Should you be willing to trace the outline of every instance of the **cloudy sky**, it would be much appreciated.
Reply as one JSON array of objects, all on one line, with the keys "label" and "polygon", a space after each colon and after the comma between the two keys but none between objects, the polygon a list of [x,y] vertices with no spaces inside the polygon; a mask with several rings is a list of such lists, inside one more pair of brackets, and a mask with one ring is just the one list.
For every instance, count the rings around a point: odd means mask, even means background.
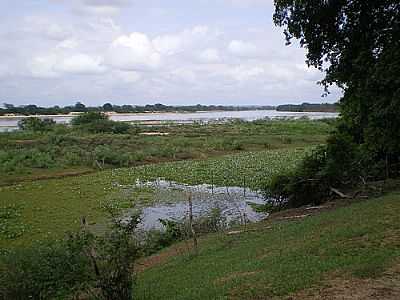
[{"label": "cloudy sky", "polygon": [[40,0],[0,0],[0,101],[19,105],[33,103],[45,106],[72,104],[79,100],[88,105],[98,105],[108,101],[118,104],[135,104],[160,103],[176,105],[194,104],[257,105],[272,105],[291,102],[334,102],[341,96],[337,89],[332,89],[328,98],[321,98],[324,89],[315,83],[322,78],[321,72],[306,67],[304,52],[298,45],[286,46],[281,29],[275,28],[272,21],[273,0]]}]

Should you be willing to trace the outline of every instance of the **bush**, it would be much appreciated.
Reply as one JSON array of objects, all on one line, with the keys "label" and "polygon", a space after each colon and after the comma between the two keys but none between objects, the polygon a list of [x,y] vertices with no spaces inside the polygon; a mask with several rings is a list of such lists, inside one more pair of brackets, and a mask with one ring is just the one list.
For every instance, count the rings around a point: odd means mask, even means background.
[{"label": "bush", "polygon": [[22,130],[32,131],[39,132],[49,131],[53,129],[56,123],[54,120],[50,119],[42,119],[35,117],[28,117],[30,118],[25,118],[19,121],[18,123],[18,127]]},{"label": "bush", "polygon": [[329,193],[329,184],[325,175],[324,171],[326,164],[326,147],[320,147],[306,156],[302,162],[293,173],[285,175],[279,175],[274,177],[267,189],[267,194],[273,197],[277,200],[277,206],[281,206],[285,205],[291,207],[297,207],[309,204],[317,205],[320,204]]},{"label": "bush", "polygon": [[123,122],[117,122],[111,121],[113,122],[112,131],[113,133],[118,134],[124,134],[128,132],[130,130],[131,126],[130,124]]},{"label": "bush", "polygon": [[55,161],[51,153],[34,148],[32,149],[15,149],[7,151],[0,151],[0,170],[7,172],[11,172],[25,167],[40,168],[49,168],[55,165]]},{"label": "bush", "polygon": [[91,111],[93,112],[87,112],[79,115],[75,117],[71,120],[71,124],[74,126],[78,126],[92,124],[101,121],[107,121],[108,119],[108,117],[104,114],[100,112],[95,112]]},{"label": "bush", "polygon": [[131,161],[131,156],[123,151],[119,151],[109,146],[103,145],[99,145],[101,146],[97,146],[94,150],[94,158],[95,160],[100,162],[104,165],[105,164],[121,166],[128,166],[130,161]]},{"label": "bush", "polygon": [[113,121],[108,119],[108,118],[105,114],[98,112],[87,112],[76,117],[70,122],[75,127],[88,132],[93,133],[108,133],[123,134],[128,132],[131,127],[128,123],[118,122]]},{"label": "bush", "polygon": [[54,241],[47,244],[25,249],[18,250],[4,254],[0,258],[0,299],[13,299],[17,300],[66,298],[83,294],[94,295],[96,299],[113,300],[132,300],[134,279],[133,274],[133,264],[137,255],[137,247],[133,232],[136,226],[126,226],[116,225],[109,233],[103,236],[95,236],[84,229],[76,233],[61,241]]},{"label": "bush", "polygon": [[61,242],[38,246],[34,248],[20,249],[1,256],[0,267],[0,299],[47,299],[65,296],[83,288],[83,284],[90,281],[91,275],[90,265],[88,260],[83,253],[83,244],[73,240],[66,240]]},{"label": "bush", "polygon": [[283,202],[290,207],[297,207],[309,204],[318,205],[327,199],[330,195],[331,191],[331,187],[351,187],[358,183],[360,175],[365,167],[362,163],[359,157],[367,157],[360,152],[360,147],[353,142],[349,135],[339,131],[332,135],[329,139],[326,146],[320,146],[305,157],[301,163],[291,174],[275,176],[272,180],[271,184],[267,188],[269,195]]}]

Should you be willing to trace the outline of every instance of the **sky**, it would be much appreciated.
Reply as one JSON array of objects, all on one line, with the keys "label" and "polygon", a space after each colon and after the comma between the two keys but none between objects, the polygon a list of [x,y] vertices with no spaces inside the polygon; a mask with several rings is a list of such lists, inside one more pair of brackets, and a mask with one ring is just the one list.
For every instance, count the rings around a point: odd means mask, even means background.
[{"label": "sky", "polygon": [[35,104],[43,106],[70,105],[80,101],[87,105],[100,105],[104,103],[141,105],[159,103],[171,105],[212,104],[229,105],[276,105],[285,103],[318,102],[335,102],[340,98],[341,92],[333,86],[330,96],[322,98],[323,87],[316,83],[324,77],[321,72],[305,64],[305,51],[296,43],[286,47],[282,29],[274,26],[272,18],[274,9],[273,0],[67,0],[0,0],[0,101],[16,105]]}]

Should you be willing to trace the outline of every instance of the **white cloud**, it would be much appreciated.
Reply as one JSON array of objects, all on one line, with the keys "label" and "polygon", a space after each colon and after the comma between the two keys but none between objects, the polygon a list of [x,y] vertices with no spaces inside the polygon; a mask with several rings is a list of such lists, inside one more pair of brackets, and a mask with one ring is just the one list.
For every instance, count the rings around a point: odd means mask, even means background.
[{"label": "white cloud", "polygon": [[129,5],[131,1],[129,0],[81,0],[81,1],[84,5],[91,6],[107,6],[107,5],[115,7],[121,7]]},{"label": "white cloud", "polygon": [[53,54],[51,55],[43,56],[39,56],[32,59],[28,66],[32,76],[38,78],[55,78],[59,76],[59,72],[58,74],[54,69],[54,68],[57,63],[57,56]]},{"label": "white cloud", "polygon": [[50,18],[39,16],[31,16],[24,18],[23,25],[21,28],[25,36],[35,35],[44,37],[48,39],[53,40],[60,41],[68,38],[72,34],[68,26],[63,26],[56,22]]},{"label": "white cloud", "polygon": [[215,32],[211,32],[207,26],[198,25],[175,34],[160,35],[153,39],[153,43],[156,50],[163,55],[175,55],[180,53],[184,51],[190,50],[201,45],[201,44],[205,44],[215,37]]},{"label": "white cloud", "polygon": [[198,35],[202,36],[203,34],[203,36],[209,33],[209,29],[208,26],[201,25],[197,25],[199,26],[195,26],[191,31],[188,32],[190,32],[194,35]]},{"label": "white cloud", "polygon": [[140,73],[133,71],[116,71],[115,73],[119,79],[126,83],[135,83],[141,79],[141,77]]},{"label": "white cloud", "polygon": [[197,77],[195,72],[189,69],[185,68],[179,68],[174,70],[168,75],[170,75],[172,80],[177,80],[177,83],[181,85],[182,81],[184,82],[193,84],[196,83]]},{"label": "white cloud", "polygon": [[237,5],[244,6],[261,5],[273,6],[273,1],[271,0],[223,0],[225,1],[232,4]]},{"label": "white cloud", "polygon": [[155,49],[152,42],[144,33],[135,32],[128,35],[124,35],[119,37],[113,41],[108,51],[107,60],[110,65],[121,70],[131,70],[138,71],[153,70],[159,67],[161,62],[161,56]]},{"label": "white cloud", "polygon": [[102,64],[102,59],[99,57],[92,57],[88,55],[84,54],[78,54],[65,58],[59,62],[55,66],[55,70],[61,72],[75,74],[96,74],[104,72],[106,69]]},{"label": "white cloud", "polygon": [[96,74],[101,73],[105,71],[105,67],[101,65],[101,58],[98,57],[94,58],[88,55],[84,54],[77,54],[70,56],[66,56],[62,54],[58,53],[51,53],[44,56],[39,56],[32,59],[28,66],[32,76],[38,78],[56,78],[60,77],[64,74]]},{"label": "white cloud", "polygon": [[129,6],[132,2],[128,0],[78,0],[75,4],[75,10],[79,12],[79,13],[83,13],[102,16],[114,16],[119,14],[123,8]]},{"label": "white cloud", "polygon": [[216,63],[220,61],[221,60],[220,55],[218,50],[214,48],[207,48],[199,54],[199,58],[202,62],[209,63]]},{"label": "white cloud", "polygon": [[264,68],[257,66],[249,66],[241,65],[235,67],[230,71],[230,75],[235,79],[238,81],[246,81],[252,79],[261,75],[265,74],[265,72]]},{"label": "white cloud", "polygon": [[[154,101],[173,103],[185,99],[187,104],[195,102],[210,103],[214,102],[242,104],[240,98],[254,99],[254,103],[292,97],[308,99],[308,94],[318,97],[323,90],[314,83],[321,78],[320,72],[304,67],[304,50],[297,47],[285,47],[281,30],[260,26],[260,22],[245,24],[233,19],[234,14],[213,20],[214,14],[226,13],[215,11],[207,16],[205,25],[191,26],[186,21],[194,18],[183,18],[171,4],[163,6],[164,13],[156,18],[151,13],[153,2],[131,1],[136,4],[129,7],[129,1],[97,0],[52,0],[53,4],[57,2],[72,7],[74,11],[61,11],[51,14],[44,10],[35,16],[37,12],[29,11],[19,19],[7,21],[0,29],[0,34],[6,42],[0,44],[0,98],[25,99],[37,95],[52,105],[54,98],[63,99],[63,104],[70,104],[70,99],[76,97],[95,104],[104,100],[127,102],[136,99],[138,104]],[[258,0],[237,0],[236,4],[255,4]],[[202,0],[203,5],[207,1],[220,4],[229,0]],[[240,12],[247,13],[248,6]],[[10,87],[18,84],[18,90]],[[189,5],[195,8],[198,2]],[[27,75],[43,80],[34,80]],[[74,14],[77,10],[81,10],[79,15]],[[227,9],[236,9],[225,5]]]},{"label": "white cloud", "polygon": [[258,50],[256,46],[252,43],[239,40],[233,40],[229,43],[228,47],[228,51],[232,54],[239,57],[254,57],[258,55]]},{"label": "white cloud", "polygon": [[164,36],[159,36],[154,39],[153,38],[153,43],[156,50],[160,53],[164,55],[172,55],[177,54],[181,49],[182,51],[182,39],[180,36],[176,35],[162,35]]},{"label": "white cloud", "polygon": [[75,39],[67,39],[60,42],[56,45],[56,49],[70,49],[72,50],[78,48],[79,44]]},{"label": "white cloud", "polygon": [[6,64],[1,64],[0,67],[0,78],[4,78],[11,75],[10,72],[9,66],[4,65]]}]

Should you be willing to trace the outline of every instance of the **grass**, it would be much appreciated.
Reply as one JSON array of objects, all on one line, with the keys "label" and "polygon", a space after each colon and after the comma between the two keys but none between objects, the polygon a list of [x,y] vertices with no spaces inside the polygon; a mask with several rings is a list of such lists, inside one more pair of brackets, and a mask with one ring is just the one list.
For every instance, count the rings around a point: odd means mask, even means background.
[{"label": "grass", "polygon": [[394,192],[386,196],[357,203],[298,221],[286,221],[264,222],[253,225],[252,230],[236,235],[216,234],[203,237],[200,241],[200,250],[198,256],[179,255],[169,259],[164,263],[146,270],[138,275],[136,297],[141,299],[264,299],[279,298],[321,283],[322,279],[346,274],[357,277],[366,278],[379,276],[382,271],[393,263],[400,256],[400,225],[398,218],[400,211],[400,192]]},{"label": "grass", "polygon": [[205,160],[197,160],[172,162],[161,164],[155,164],[126,169],[117,169],[111,173],[120,184],[131,184],[138,179],[142,181],[152,181],[158,178],[162,178],[171,181],[193,185],[206,183],[221,186],[233,186],[248,187],[254,190],[262,189],[266,187],[273,175],[293,169],[307,151],[312,149],[310,147],[286,149],[252,152],[248,152]]},{"label": "grass", "polygon": [[[0,216],[7,215],[7,211],[16,209],[18,213],[14,217],[0,217],[0,247],[10,248],[27,246],[48,239],[55,239],[64,235],[66,231],[73,230],[79,227],[81,217],[85,217],[90,224],[105,222],[106,214],[103,206],[110,203],[124,209],[136,204],[147,205],[151,204],[152,198],[152,191],[147,189],[127,189],[122,185],[127,184],[132,185],[137,179],[148,180],[163,177],[169,180],[186,183],[211,183],[222,186],[245,185],[254,188],[259,188],[266,184],[271,176],[283,170],[292,168],[304,154],[305,149],[281,149],[246,153],[242,153],[204,160],[183,161],[104,171],[86,175],[28,182],[11,186],[0,187]],[[252,180],[243,181],[247,178],[252,178]]]},{"label": "grass", "polygon": [[[302,147],[307,145],[324,143],[326,138],[332,127],[329,122],[304,120],[282,120],[278,121],[263,121],[245,122],[237,121],[224,124],[188,125],[172,125],[157,127],[148,127],[140,126],[132,128],[129,134],[92,134],[61,126],[57,126],[54,130],[46,133],[20,132],[0,133],[0,185],[8,185],[24,181],[42,178],[44,173],[48,176],[59,177],[77,170],[98,170],[100,164],[105,168],[109,168],[133,166],[170,161],[200,159],[248,151],[260,151],[268,149],[277,149]],[[165,136],[145,136],[145,132],[161,132],[169,134]]]}]

